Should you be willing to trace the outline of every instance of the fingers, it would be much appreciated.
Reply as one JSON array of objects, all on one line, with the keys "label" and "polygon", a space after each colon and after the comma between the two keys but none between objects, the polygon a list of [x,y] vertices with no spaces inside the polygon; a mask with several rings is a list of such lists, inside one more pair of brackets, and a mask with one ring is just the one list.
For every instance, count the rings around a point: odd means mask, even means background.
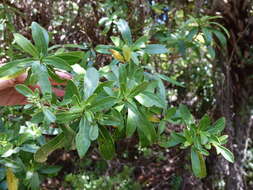
[{"label": "fingers", "polygon": [[7,106],[20,105],[24,105],[28,103],[26,97],[25,97],[17,92],[14,88],[10,87],[12,88],[7,88],[1,91],[0,96],[0,106]]},{"label": "fingers", "polygon": [[68,80],[72,79],[72,75],[68,73],[60,71],[55,71],[55,72],[60,78]]},{"label": "fingers", "polygon": [[0,91],[1,91],[7,88],[13,87],[17,84],[22,83],[26,80],[27,74],[24,73],[24,74],[19,75],[17,78],[11,79],[6,80],[0,79]]},{"label": "fingers", "polygon": [[[65,93],[65,91],[61,89],[56,88],[52,88],[53,93],[55,93],[55,95],[59,97],[63,97]],[[37,87],[40,91],[41,90],[40,87],[41,86],[36,85],[31,87],[30,88],[34,91]]]},{"label": "fingers", "polygon": [[60,89],[54,88],[52,88],[52,90],[55,94],[55,95],[59,97],[63,97],[65,93],[65,91]]},{"label": "fingers", "polygon": [[15,84],[15,79],[4,80],[0,79],[0,91],[1,91],[14,86]]},{"label": "fingers", "polygon": [[[55,72],[61,79],[70,80],[72,79],[72,75],[68,73],[60,71],[55,71]],[[50,79],[52,85],[66,85],[66,82],[60,83],[54,81]]]}]

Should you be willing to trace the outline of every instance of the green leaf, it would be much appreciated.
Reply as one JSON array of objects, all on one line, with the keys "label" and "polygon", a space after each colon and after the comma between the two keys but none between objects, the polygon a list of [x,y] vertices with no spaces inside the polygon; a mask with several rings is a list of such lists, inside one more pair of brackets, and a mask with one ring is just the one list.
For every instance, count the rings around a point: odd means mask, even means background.
[{"label": "green leaf", "polygon": [[121,19],[117,22],[117,25],[119,32],[120,30],[123,40],[129,45],[133,44],[132,43],[132,37],[130,29],[127,22],[125,20]]},{"label": "green leaf", "polygon": [[164,80],[174,85],[182,87],[185,87],[183,84],[165,75],[161,74],[156,74],[157,76],[163,80]]},{"label": "green leaf", "polygon": [[209,116],[208,115],[204,115],[199,122],[198,127],[199,128],[201,129],[199,130],[205,131],[208,127],[209,129],[210,124],[211,126],[211,121]]},{"label": "green leaf", "polygon": [[72,80],[68,80],[66,87],[66,88],[64,96],[64,100],[71,99],[72,99],[73,95],[76,95],[79,101],[81,101],[81,96],[77,86],[76,85]]},{"label": "green leaf", "polygon": [[146,91],[136,96],[135,97],[135,98],[138,102],[146,107],[149,107],[156,106],[160,108],[165,108],[166,106],[166,104],[165,106],[163,102],[156,94]]},{"label": "green leaf", "polygon": [[97,124],[93,125],[90,126],[89,135],[90,140],[94,141],[95,140],[98,138],[99,133],[99,129]]},{"label": "green leaf", "polygon": [[115,155],[115,147],[114,142],[112,137],[108,131],[105,127],[102,126],[98,129],[100,129],[100,134],[98,139],[99,149],[100,152],[103,158],[107,160],[111,160]]},{"label": "green leaf", "polygon": [[62,148],[65,144],[65,137],[63,133],[61,133],[55,137],[38,149],[34,156],[34,160],[38,162],[44,162],[46,161],[48,156],[54,151],[59,148]]},{"label": "green leaf", "polygon": [[25,85],[21,84],[17,84],[15,87],[16,90],[23,95],[27,97],[32,97],[34,95],[32,90],[28,87]]},{"label": "green leaf", "polygon": [[27,53],[34,57],[35,58],[39,57],[39,53],[33,44],[26,38],[22,35],[17,33],[14,34],[14,39],[17,44]]},{"label": "green leaf", "polygon": [[68,63],[70,65],[76,64],[81,60],[84,58],[84,52],[80,51],[75,51],[71,52],[71,51],[69,52],[65,52],[56,54],[55,56],[56,56],[62,59]]},{"label": "green leaf", "polygon": [[51,84],[49,80],[49,77],[47,69],[45,65],[41,64],[38,62],[34,62],[32,66],[33,75],[34,73],[38,78],[38,83],[41,89],[43,95],[48,96],[48,95],[51,96],[52,92]]},{"label": "green leaf", "polygon": [[32,36],[35,43],[35,45],[39,52],[43,54],[41,55],[47,55],[48,46],[49,42],[49,36],[46,30],[37,23],[36,22],[32,22],[31,29],[32,27]]},{"label": "green leaf", "polygon": [[181,133],[172,132],[170,137],[169,140],[162,144],[159,144],[163,147],[168,148],[173,147],[177,145],[185,142],[186,140],[183,135],[179,134]]},{"label": "green leaf", "polygon": [[202,145],[203,145],[207,144],[209,140],[205,133],[201,132],[200,133],[200,141]]},{"label": "green leaf", "polygon": [[203,178],[206,177],[207,173],[206,172],[206,167],[204,158],[202,154],[193,147],[191,149],[191,159],[192,169],[195,176],[199,178]]},{"label": "green leaf", "polygon": [[194,27],[194,28],[190,30],[186,37],[188,41],[189,39],[189,41],[193,40],[193,38],[197,35],[199,31],[198,27]]},{"label": "green leaf", "polygon": [[97,45],[95,49],[98,53],[107,54],[111,54],[109,51],[109,50],[114,48],[114,46],[108,45]]},{"label": "green leaf", "polygon": [[105,98],[95,99],[97,101],[92,102],[90,106],[89,105],[88,109],[93,112],[97,112],[110,109],[110,108],[116,104],[118,100],[116,98],[112,97],[103,97]]},{"label": "green leaf", "polygon": [[126,127],[126,136],[129,137],[133,135],[136,130],[137,126],[139,122],[139,118],[137,114],[132,111],[132,110],[128,108],[127,124]]},{"label": "green leaf", "polygon": [[45,57],[47,58],[43,59],[43,62],[54,67],[55,68],[61,69],[67,71],[72,71],[72,67],[64,60],[56,56],[52,56],[50,57]]},{"label": "green leaf", "polygon": [[223,117],[219,119],[211,126],[211,127],[207,132],[211,133],[212,134],[218,134],[222,132],[224,130],[225,126],[225,118]]},{"label": "green leaf", "polygon": [[148,88],[149,82],[143,82],[139,84],[133,88],[130,92],[129,97],[128,95],[129,98],[133,97],[137,95],[145,90],[146,90],[147,86]]},{"label": "green leaf", "polygon": [[149,44],[151,45],[147,45],[144,49],[145,52],[149,54],[163,54],[168,52],[167,48],[163,45],[157,44]]},{"label": "green leaf", "polygon": [[31,190],[38,190],[40,186],[40,181],[39,177],[38,172],[33,172],[31,177],[29,181],[30,182],[30,186]]},{"label": "green leaf", "polygon": [[34,60],[29,58],[25,58],[27,59],[21,59],[6,63],[6,64],[0,66],[0,78],[3,78],[7,76],[15,75],[20,72],[24,71]]},{"label": "green leaf", "polygon": [[133,50],[137,50],[144,46],[145,46],[145,44],[148,40],[148,36],[143,36],[141,37],[134,42],[133,46]]},{"label": "green leaf", "polygon": [[214,145],[216,149],[218,154],[221,153],[224,158],[228,161],[232,163],[234,162],[234,156],[232,152],[226,148],[220,145],[216,144]]},{"label": "green leaf", "polygon": [[76,136],[76,132],[68,125],[60,125],[60,127],[64,134],[65,138],[65,147],[63,147],[67,150],[71,150],[75,149],[74,139]]},{"label": "green leaf", "polygon": [[69,111],[71,112],[66,112],[58,113],[56,114],[57,122],[60,123],[64,123],[73,121],[79,117],[80,117],[81,113],[81,111],[79,112],[73,112]]},{"label": "green leaf", "polygon": [[180,114],[182,118],[187,125],[191,125],[189,124],[193,123],[193,118],[188,108],[187,107],[187,106],[180,104],[179,109]]},{"label": "green leaf", "polygon": [[202,28],[202,32],[203,32],[206,45],[211,45],[213,39],[212,34],[212,32],[207,28]]},{"label": "green leaf", "polygon": [[168,120],[172,118],[171,117],[175,115],[177,110],[177,108],[176,107],[172,107],[168,109],[166,114],[164,118],[164,120]]},{"label": "green leaf", "polygon": [[125,45],[124,45],[122,49],[124,58],[126,62],[129,62],[131,58],[131,55],[132,51],[129,46]]},{"label": "green leaf", "polygon": [[95,68],[91,67],[92,68],[88,68],[85,75],[84,80],[84,95],[85,99],[87,99],[93,94],[97,87],[99,83],[99,73]]},{"label": "green leaf", "polygon": [[120,65],[119,70],[119,79],[120,91],[124,93],[126,90],[127,78],[127,74],[126,65]]},{"label": "green leaf", "polygon": [[208,46],[207,49],[209,54],[212,60],[213,59],[214,59],[216,55],[214,48],[212,46]]},{"label": "green leaf", "polygon": [[90,125],[86,118],[82,118],[79,124],[79,130],[76,136],[76,146],[79,157],[81,158],[85,155],[89,148],[91,144],[90,137],[89,138]]},{"label": "green leaf", "polygon": [[138,108],[134,102],[130,103],[127,103],[128,108],[139,117],[139,121],[141,122],[138,122],[137,129],[139,129],[145,136],[150,142],[154,142],[157,136],[156,137],[156,132],[154,127],[148,120],[146,116],[148,114],[143,113],[138,110]]},{"label": "green leaf", "polygon": [[212,31],[219,40],[221,44],[221,45],[226,46],[227,44],[227,40],[224,34],[221,32],[217,30],[212,30]]},{"label": "green leaf", "polygon": [[45,116],[45,117],[48,121],[52,123],[55,122],[56,118],[56,117],[49,109],[45,108],[44,110],[43,108],[43,112]]}]

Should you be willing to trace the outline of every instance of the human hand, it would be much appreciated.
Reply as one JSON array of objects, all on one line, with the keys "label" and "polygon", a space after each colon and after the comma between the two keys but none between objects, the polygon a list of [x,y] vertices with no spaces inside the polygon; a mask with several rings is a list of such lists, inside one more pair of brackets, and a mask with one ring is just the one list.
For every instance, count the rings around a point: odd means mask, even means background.
[{"label": "human hand", "polygon": [[[25,73],[13,79],[5,80],[0,79],[0,106],[22,105],[24,105],[28,103],[26,97],[16,91],[15,86],[15,85],[24,83],[27,77],[27,74]],[[56,71],[56,73],[60,78],[68,80],[72,78],[70,74],[64,72],[58,71]],[[55,95],[60,97],[64,96],[64,90],[59,89],[55,88],[52,88],[52,90],[55,94]],[[53,85],[66,85],[64,84],[60,84],[53,81],[50,83]],[[29,87],[33,90],[36,88],[38,88],[40,87],[36,85],[36,86]]]}]

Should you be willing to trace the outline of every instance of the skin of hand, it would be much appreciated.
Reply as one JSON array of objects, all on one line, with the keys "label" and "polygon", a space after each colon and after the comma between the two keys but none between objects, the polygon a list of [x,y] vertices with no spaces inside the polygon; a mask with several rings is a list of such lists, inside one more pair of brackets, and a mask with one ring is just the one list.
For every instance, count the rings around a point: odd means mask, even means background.
[{"label": "skin of hand", "polygon": [[[26,99],[22,94],[18,93],[15,89],[15,85],[24,83],[27,77],[27,76],[26,72],[25,74],[21,74],[21,75],[13,79],[5,80],[1,80],[0,78],[0,106],[5,106],[20,105],[24,105],[28,103]],[[69,80],[72,78],[70,74],[64,72],[58,71],[56,71],[56,73],[60,78],[64,79]],[[55,88],[52,88],[52,90],[55,94],[55,95],[60,97],[64,96],[64,90],[59,89]],[[51,84],[54,85],[66,85],[63,83],[57,83],[53,81],[51,81]],[[33,90],[36,88],[39,88],[39,86],[31,86],[33,87],[29,87]]]}]

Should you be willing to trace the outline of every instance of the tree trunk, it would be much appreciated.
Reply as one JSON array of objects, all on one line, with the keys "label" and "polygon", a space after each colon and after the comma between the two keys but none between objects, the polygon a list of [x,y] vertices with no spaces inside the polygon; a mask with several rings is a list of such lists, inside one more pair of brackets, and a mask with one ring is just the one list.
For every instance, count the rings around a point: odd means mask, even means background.
[{"label": "tree trunk", "polygon": [[[247,0],[230,0],[226,1],[220,0],[214,0],[210,14],[215,14],[219,11],[223,17],[221,23],[229,30],[230,36],[226,55],[224,55],[224,50],[217,51],[217,64],[215,65],[216,73],[220,72],[222,74],[217,78],[222,79],[217,82],[218,90],[216,93],[217,97],[217,115],[226,117],[226,132],[229,136],[228,148],[235,154],[235,163],[229,165],[223,158],[213,159],[209,162],[209,174],[212,174],[206,181],[209,185],[208,189],[244,190],[247,189],[244,178],[243,165],[245,158],[245,151],[247,147],[248,138],[250,133],[250,121],[251,115],[250,110],[250,106],[252,106],[252,84],[253,64],[248,61],[252,58],[249,51],[253,40],[252,19],[250,16],[249,11],[251,3]],[[225,185],[218,185],[217,181],[221,182]]]}]

